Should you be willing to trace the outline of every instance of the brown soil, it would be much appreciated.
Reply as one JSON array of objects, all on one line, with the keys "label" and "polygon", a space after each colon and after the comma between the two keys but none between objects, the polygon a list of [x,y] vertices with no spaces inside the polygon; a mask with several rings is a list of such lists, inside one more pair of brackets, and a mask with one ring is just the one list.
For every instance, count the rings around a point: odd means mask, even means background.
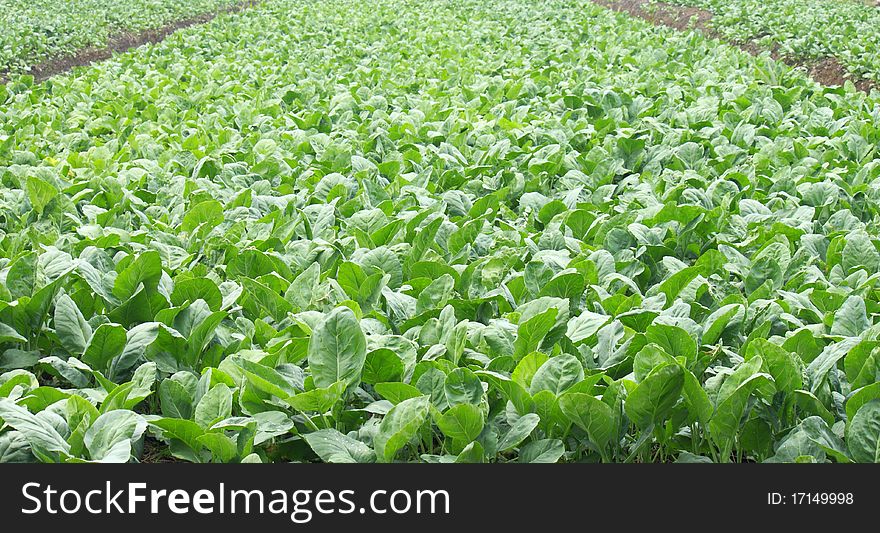
[{"label": "brown soil", "polygon": [[[591,0],[596,4],[646,20],[654,24],[667,26],[679,30],[698,30],[711,37],[725,40],[723,36],[709,25],[713,13],[704,9],[674,5],[660,2],[651,4],[649,0]],[[828,57],[818,60],[786,56],[775,49],[767,50],[755,41],[731,43],[754,56],[768,50],[773,58],[794,67],[800,67],[806,70],[812,79],[821,84],[828,86],[838,86],[849,80],[861,91],[868,93],[875,88],[880,90],[880,84],[871,80],[859,77],[849,72],[836,58]]]},{"label": "brown soil", "polygon": [[[134,33],[126,32],[120,33],[110,38],[106,46],[98,48],[86,48],[71,55],[49,59],[30,68],[29,74],[33,76],[35,82],[41,82],[53,76],[65,73],[76,67],[86,66],[96,62],[108,59],[115,53],[122,52],[147,44],[158,43],[177,30],[199,24],[203,24],[210,21],[220,14],[238,12],[257,5],[260,0],[242,0],[236,3],[218,10],[174,22],[159,28]],[[8,82],[7,73],[0,72],[0,85]]]},{"label": "brown soil", "polygon": [[678,30],[697,29],[709,33],[714,33],[708,25],[713,13],[702,9],[662,3],[654,4],[646,9],[649,4],[649,0],[592,0],[596,3],[613,10],[626,13],[649,21],[655,24],[668,26]]}]

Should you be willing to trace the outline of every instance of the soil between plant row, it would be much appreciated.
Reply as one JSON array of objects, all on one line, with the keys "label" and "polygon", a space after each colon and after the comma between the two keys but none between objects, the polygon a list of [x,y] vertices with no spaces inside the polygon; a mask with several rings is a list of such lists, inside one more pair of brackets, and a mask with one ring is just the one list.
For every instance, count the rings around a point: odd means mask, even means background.
[{"label": "soil between plant row", "polygon": [[[31,67],[27,74],[33,76],[35,82],[39,83],[53,76],[66,73],[76,67],[87,66],[93,63],[111,58],[114,53],[127,51],[140,46],[160,42],[177,30],[209,22],[221,14],[238,12],[257,5],[260,0],[243,0],[236,3],[214,11],[179,20],[164,26],[139,32],[124,32],[116,34],[110,38],[106,46],[85,48],[70,55],[49,59]],[[0,85],[9,82],[9,74],[0,72]]]},{"label": "soil between plant row", "polygon": [[[125,32],[113,36],[106,46],[83,49],[71,55],[47,60],[32,67],[29,73],[37,84],[53,76],[66,73],[74,68],[111,58],[114,53],[121,52],[147,44],[160,42],[175,31],[194,25],[207,23],[220,14],[238,12],[256,5],[260,0],[244,0],[230,6],[211,12],[184,19],[159,28],[137,32]],[[726,39],[709,24],[714,15],[708,10],[665,3],[653,3],[649,0],[591,0],[596,4],[619,12],[623,12],[658,25],[662,25],[683,31],[696,29],[711,37],[727,41],[745,51],[757,56],[765,50],[754,41],[732,42]],[[813,80],[827,86],[838,86],[849,80],[861,91],[868,93],[873,89],[880,89],[880,84],[868,79],[856,78],[843,67],[836,58],[828,57],[817,60],[787,56],[774,49],[769,51],[772,58],[792,66],[804,68]],[[0,73],[0,85],[9,81],[6,73]]]},{"label": "soil between plant row", "polygon": [[825,86],[838,86],[849,80],[861,91],[868,93],[873,89],[880,89],[880,84],[871,80],[857,77],[851,73],[833,56],[820,59],[809,59],[789,56],[782,53],[777,49],[766,50],[755,41],[738,42],[727,39],[710,25],[713,14],[708,10],[665,3],[652,3],[648,0],[591,0],[596,4],[619,12],[623,12],[658,25],[662,25],[684,31],[691,29],[699,30],[708,36],[728,42],[753,55],[768,51],[773,59],[787,64],[791,66],[804,68],[812,79]]}]

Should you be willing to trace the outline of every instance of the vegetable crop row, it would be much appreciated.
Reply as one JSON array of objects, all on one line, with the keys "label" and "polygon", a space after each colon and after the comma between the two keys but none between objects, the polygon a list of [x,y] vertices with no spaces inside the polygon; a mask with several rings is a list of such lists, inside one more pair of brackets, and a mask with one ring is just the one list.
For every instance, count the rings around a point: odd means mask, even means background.
[{"label": "vegetable crop row", "polygon": [[184,461],[464,462],[661,461],[875,462],[880,434],[878,232],[880,105],[865,94],[821,87],[781,64],[704,38],[650,25],[581,1],[451,0],[269,0],[253,10],[179,32],[166,41],[33,87],[25,77],[0,89],[0,385],[0,461],[148,461],[168,455]]}]

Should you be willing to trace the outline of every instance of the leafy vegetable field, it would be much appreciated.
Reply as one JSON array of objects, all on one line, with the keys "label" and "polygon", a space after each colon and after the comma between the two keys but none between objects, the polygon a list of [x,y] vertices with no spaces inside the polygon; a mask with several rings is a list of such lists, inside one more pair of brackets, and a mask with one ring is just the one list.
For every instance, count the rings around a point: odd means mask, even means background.
[{"label": "leafy vegetable field", "polygon": [[176,33],[166,41],[32,87],[27,77],[0,88],[0,413],[0,461],[17,461],[374,462],[640,462],[663,461],[876,462],[880,457],[880,304],[878,235],[880,102],[860,93],[821,87],[785,66],[699,36],[656,27],[578,0],[328,0],[268,0],[257,8]]},{"label": "leafy vegetable field", "polygon": [[158,28],[167,24],[233,4],[235,0],[0,0],[0,74],[22,72],[44,60],[71,55],[84,48],[104,46],[113,35],[123,32],[134,32]]},{"label": "leafy vegetable field", "polygon": [[880,26],[880,8],[872,4],[855,0],[677,0],[670,3],[704,8],[713,11],[712,25],[714,29],[729,38],[741,41],[755,40],[768,48],[777,47],[783,53],[794,57],[818,59],[828,57],[835,58],[854,74],[876,81],[880,81],[880,34],[876,31]]}]

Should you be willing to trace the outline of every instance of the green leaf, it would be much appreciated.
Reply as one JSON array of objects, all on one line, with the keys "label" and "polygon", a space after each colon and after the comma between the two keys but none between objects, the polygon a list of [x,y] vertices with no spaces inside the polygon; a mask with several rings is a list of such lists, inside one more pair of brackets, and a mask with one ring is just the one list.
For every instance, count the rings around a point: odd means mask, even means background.
[{"label": "green leaf", "polygon": [[853,460],[860,463],[880,463],[880,399],[874,399],[862,405],[846,426],[846,441]]},{"label": "green leaf", "polygon": [[172,379],[165,379],[160,382],[158,391],[160,400],[161,410],[163,416],[171,418],[177,418],[190,419],[193,414],[193,397],[182,384]]},{"label": "green leaf", "polygon": [[6,398],[0,398],[0,419],[10,426],[21,432],[33,449],[43,453],[68,453],[70,449],[69,445],[53,426],[44,419],[38,417]]},{"label": "green leaf", "polygon": [[593,396],[582,393],[567,393],[559,398],[559,406],[563,413],[575,424],[586,432],[591,442],[595,444],[599,451],[604,450],[616,433],[614,412],[609,406]]},{"label": "green leaf", "polygon": [[4,323],[0,323],[0,344],[5,343],[22,343],[27,342],[27,339],[21,335],[14,329],[10,326]]},{"label": "green leaf", "polygon": [[182,232],[191,233],[202,224],[210,228],[217,225],[223,221],[223,206],[217,201],[212,199],[198,203],[190,208],[183,217],[181,228]]},{"label": "green leaf", "polygon": [[171,295],[172,305],[179,306],[186,302],[194,302],[200,299],[206,302],[209,307],[212,311],[217,311],[221,309],[223,301],[223,297],[217,285],[212,279],[198,277],[175,282],[173,291]]},{"label": "green leaf", "polygon": [[89,365],[96,370],[106,370],[109,366],[111,361],[121,355],[126,346],[127,332],[120,324],[109,324],[105,323],[98,326],[89,340],[87,345],[83,352],[82,361]]},{"label": "green leaf", "polygon": [[55,330],[63,347],[71,354],[79,356],[84,352],[92,336],[92,329],[73,300],[65,293],[56,299],[54,317]]},{"label": "green leaf", "polygon": [[845,408],[848,420],[852,420],[860,408],[865,404],[875,399],[880,399],[880,382],[877,382],[859,389],[853,392],[846,401]]},{"label": "green leaf", "polygon": [[485,371],[477,371],[477,375],[484,378],[503,395],[504,398],[512,403],[516,410],[520,415],[524,415],[530,412],[534,409],[534,403],[531,396],[521,385],[509,378],[495,372]]},{"label": "green leaf", "polygon": [[222,383],[218,383],[211,388],[199,401],[194,412],[194,421],[204,428],[208,428],[216,422],[224,419],[230,416],[232,412],[232,405],[233,397],[232,390],[226,385]]},{"label": "green leaf", "polygon": [[531,382],[529,392],[533,395],[542,390],[546,390],[558,395],[574,385],[584,379],[584,368],[578,359],[568,354],[563,354],[551,358],[537,370]]},{"label": "green leaf", "polygon": [[342,397],[346,386],[345,382],[340,381],[335,383],[328,387],[324,388],[316,388],[284,399],[284,401],[299,411],[304,412],[316,412],[320,414],[329,411]]},{"label": "green leaf", "polygon": [[446,399],[450,406],[454,406],[460,404],[479,404],[484,392],[482,384],[478,376],[468,369],[462,368],[456,368],[446,376],[444,384],[444,391]]},{"label": "green leaf", "polygon": [[275,369],[243,358],[236,361],[236,363],[240,368],[249,383],[256,389],[279,398],[286,398],[294,395],[299,392],[294,384],[290,382],[287,378]]},{"label": "green leaf", "polygon": [[205,433],[205,429],[194,421],[175,418],[155,418],[149,420],[149,424],[160,429],[166,437],[178,440],[190,448],[192,451],[197,452],[203,448],[202,444],[198,439]]},{"label": "green leaf", "polygon": [[591,312],[585,310],[580,315],[569,320],[567,325],[566,336],[574,343],[590,338],[597,333],[599,329],[610,321],[612,317]]},{"label": "green leaf", "polygon": [[404,363],[398,355],[390,349],[383,348],[369,352],[366,356],[362,377],[363,383],[372,384],[400,381],[405,371]]},{"label": "green leaf", "polygon": [[544,338],[554,326],[558,311],[556,307],[552,307],[530,318],[518,326],[516,339],[514,343],[514,357],[517,361],[527,354],[537,350]]},{"label": "green leaf", "polygon": [[377,383],[374,388],[378,394],[395,405],[409,399],[421,396],[422,392],[417,388],[409,384],[396,382],[390,382],[386,383]]},{"label": "green leaf", "polygon": [[374,438],[374,445],[379,462],[391,463],[397,454],[416,434],[428,416],[429,400],[427,395],[405,400],[393,407],[384,417]]},{"label": "green leaf", "polygon": [[160,254],[155,251],[147,251],[140,254],[116,277],[113,288],[113,294],[122,301],[127,300],[133,296],[141,283],[148,292],[156,289],[162,273],[162,266]]},{"label": "green leaf", "polygon": [[565,454],[565,449],[562,441],[555,439],[540,439],[532,442],[521,448],[519,459],[520,463],[556,463]]},{"label": "green leaf", "polygon": [[44,180],[34,176],[27,177],[27,195],[33,210],[42,215],[44,210],[47,206],[59,193],[58,189],[52,184]]},{"label": "green leaf", "polygon": [[709,423],[710,436],[718,444],[722,451],[722,457],[726,458],[731,450],[734,440],[739,430],[741,420],[749,398],[756,389],[765,386],[772,386],[772,378],[766,374],[759,373],[751,375],[737,384],[737,386],[718,403],[715,413]]},{"label": "green leaf", "polygon": [[850,337],[859,337],[871,326],[866,313],[866,305],[863,299],[857,296],[850,296],[847,299],[834,315],[831,330],[831,335],[838,335]]},{"label": "green leaf", "polygon": [[448,274],[443,274],[422,290],[416,302],[416,313],[420,314],[430,309],[441,308],[445,306],[447,301],[451,297],[454,284],[454,279]]},{"label": "green leaf", "polygon": [[303,435],[303,437],[315,453],[324,461],[328,463],[370,463],[375,461],[375,454],[367,445],[344,434],[334,429],[323,429]]},{"label": "green leaf", "polygon": [[755,355],[759,355],[764,362],[764,369],[772,376],[779,391],[791,393],[803,387],[803,378],[804,368],[799,358],[794,354],[764,339],[756,339],[748,345],[746,358],[750,358]]},{"label": "green leaf", "polygon": [[697,354],[697,342],[688,332],[678,326],[654,323],[647,328],[646,333],[647,340],[660,346],[665,352],[674,357],[685,357],[687,361],[694,361]]},{"label": "green leaf", "polygon": [[681,367],[675,364],[667,364],[657,368],[642,381],[628,396],[625,403],[626,414],[639,428],[644,429],[660,424],[667,419],[680,396],[684,383],[684,372]]},{"label": "green leaf", "polygon": [[511,375],[511,379],[526,389],[530,388],[533,378],[537,371],[550,357],[540,352],[532,352],[521,359],[518,363]]},{"label": "green leaf", "polygon": [[317,387],[328,387],[341,380],[349,387],[356,386],[360,381],[366,357],[366,338],[353,312],[348,307],[337,307],[322,319],[313,330],[308,349],[308,359],[310,371]]},{"label": "green leaf", "polygon": [[484,423],[483,416],[478,406],[467,403],[462,403],[452,407],[444,413],[437,422],[438,428],[448,437],[456,441],[468,443],[477,438],[482,431]]},{"label": "green leaf", "polygon": [[103,462],[124,463],[129,461],[131,455],[133,442],[139,439],[147,427],[147,422],[139,415],[131,411],[123,410],[114,410],[100,415],[85,433],[83,442],[92,460]]},{"label": "green leaf", "polygon": [[503,452],[512,449],[522,443],[534,430],[540,422],[540,417],[536,414],[530,413],[518,418],[511,426],[509,430],[500,440],[498,444],[498,451]]}]

